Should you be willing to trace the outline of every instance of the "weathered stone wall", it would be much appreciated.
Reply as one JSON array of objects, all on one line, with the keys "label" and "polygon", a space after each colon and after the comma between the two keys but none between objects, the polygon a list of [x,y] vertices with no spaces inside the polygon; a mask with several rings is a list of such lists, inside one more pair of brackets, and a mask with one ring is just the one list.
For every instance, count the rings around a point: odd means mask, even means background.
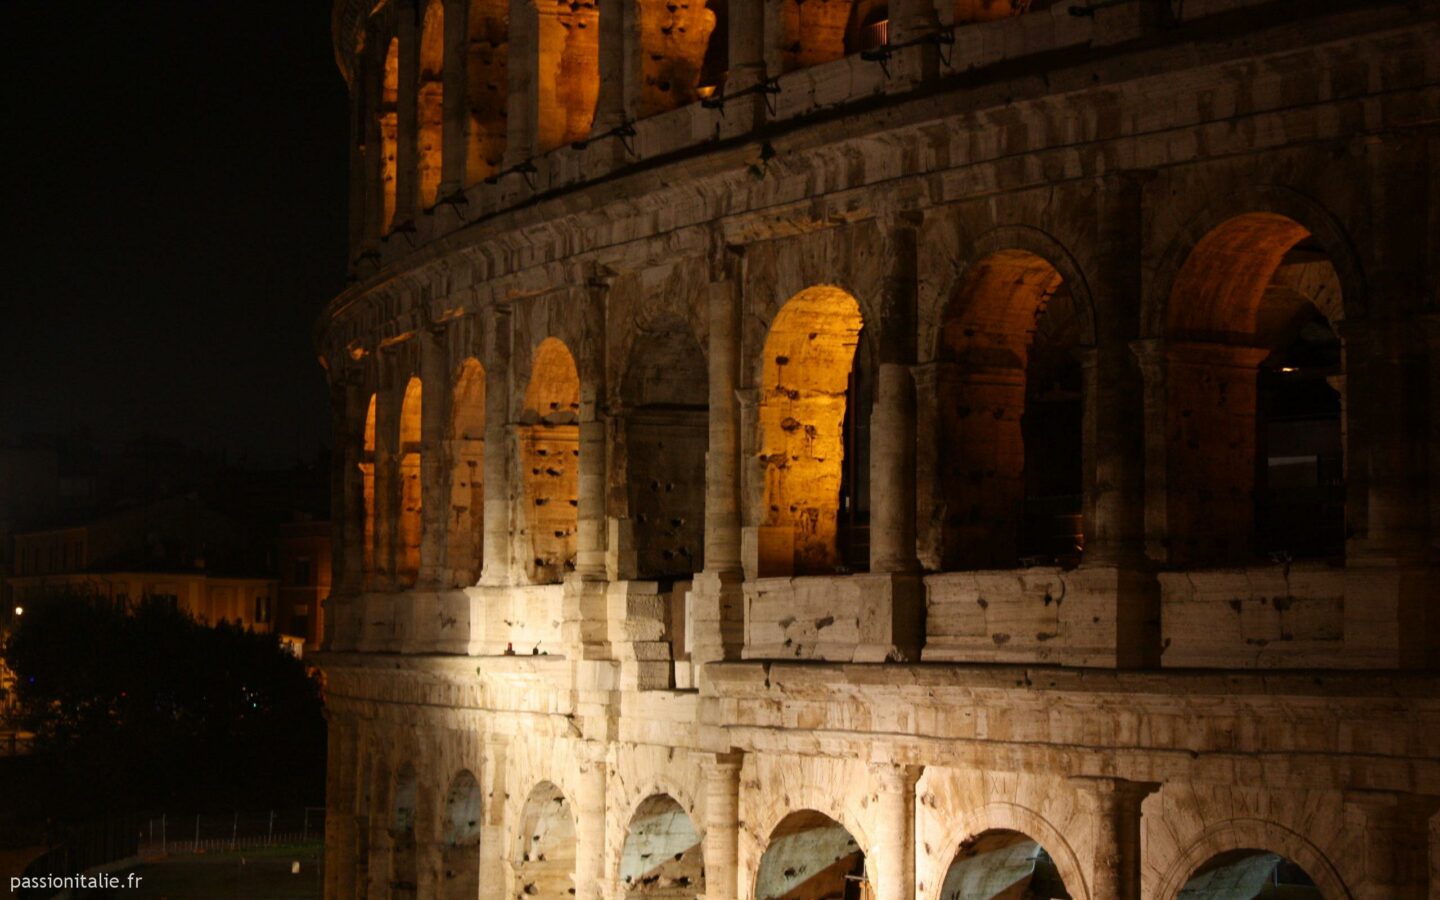
[{"label": "weathered stone wall", "polygon": [[[1067,4],[891,2],[888,46],[862,58],[846,43],[879,6],[724,3],[728,71],[720,103],[690,103],[710,11],[696,4],[486,5],[450,0],[441,75],[441,187],[428,195],[423,4],[384,3],[345,54],[361,116],[354,283],[324,311],[317,342],[335,392],[339,539],[325,665],[331,724],[326,897],[379,899],[413,876],[417,896],[694,896],[736,900],[864,879],[879,899],[939,898],[948,883],[1015,891],[1054,878],[1074,898],[1172,898],[1205,862],[1231,850],[1267,850],[1301,866],[1325,897],[1434,898],[1440,866],[1440,616],[1435,615],[1440,287],[1440,8],[1435,3],[1127,2],[1071,16]],[[1259,547],[1267,473],[1265,366],[1305,320],[1334,330],[1343,363],[1315,378],[1340,398],[1342,547],[1311,559]],[[1061,512],[1080,524],[1069,552],[1027,543],[1036,516]]]}]

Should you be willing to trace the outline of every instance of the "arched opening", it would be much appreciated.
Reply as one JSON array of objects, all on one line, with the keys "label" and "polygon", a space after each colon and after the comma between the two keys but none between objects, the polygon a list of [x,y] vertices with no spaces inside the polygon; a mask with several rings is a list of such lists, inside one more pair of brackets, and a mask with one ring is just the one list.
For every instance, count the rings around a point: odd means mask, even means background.
[{"label": "arched opening", "polygon": [[455,778],[447,792],[442,825],[442,876],[441,897],[445,900],[474,900],[479,894],[481,792],[477,779],[468,771],[463,771]]},{"label": "arched opening", "polygon": [[503,0],[471,0],[468,11],[467,99],[468,106],[467,153],[467,187],[497,173],[500,169],[506,145],[508,90],[508,3]]},{"label": "arched opening", "polygon": [[1050,900],[1069,900],[1070,896],[1051,857],[1038,843],[1020,832],[1008,830],[989,830],[964,841],[948,869],[939,895],[942,900],[1017,900],[1021,898],[1046,898]]},{"label": "arched opening", "polygon": [[945,569],[1009,568],[1019,563],[1076,565],[1082,552],[1082,372],[1076,353],[1084,330],[1072,296],[1058,270],[1035,253],[1011,249],[992,254],[974,264],[948,303],[940,335],[936,389],[940,408],[943,562]]},{"label": "arched opening", "polygon": [[454,587],[472,586],[478,581],[482,563],[484,508],[485,397],[485,373],[479,362],[471,357],[462,364],[455,380],[450,428],[451,489],[447,557]]},{"label": "arched opening", "polygon": [[522,810],[514,860],[517,895],[547,898],[561,898],[573,896],[576,849],[575,819],[568,801],[553,783],[543,782],[532,790]]},{"label": "arched opening", "polygon": [[574,569],[578,522],[579,378],[574,359],[564,343],[555,338],[546,338],[536,347],[520,420],[520,452],[526,521],[531,547],[531,577],[536,583],[557,582]]},{"label": "arched opening", "polygon": [[424,10],[421,27],[417,97],[418,179],[422,208],[429,208],[435,204],[442,173],[443,138],[444,21],[443,0],[428,0]]},{"label": "arched opening", "polygon": [[697,99],[709,43],[717,26],[718,18],[715,11],[707,7],[706,0],[638,0],[638,8],[642,61],[642,83],[638,115],[643,118],[687,105]]},{"label": "arched opening", "polygon": [[1323,896],[1311,878],[1300,866],[1277,854],[1260,849],[1239,849],[1217,855],[1198,868],[1177,895],[1178,900],[1273,900],[1323,900]]},{"label": "arched opening", "polygon": [[399,454],[400,510],[398,525],[398,550],[396,564],[397,577],[404,584],[413,584],[418,578],[423,527],[421,472],[422,412],[422,383],[418,377],[411,377],[406,386],[401,409],[398,440]]},{"label": "arched opening", "polygon": [[780,0],[779,7],[780,22],[784,37],[780,48],[782,72],[790,72],[842,58],[847,53],[846,34],[856,0]]},{"label": "arched opening", "polygon": [[853,837],[843,826],[819,812],[804,810],[787,815],[774,829],[760,861],[756,877],[755,896],[758,900],[861,900],[872,895],[867,880],[865,854]]},{"label": "arched opening", "polygon": [[708,374],[705,355],[688,326],[679,318],[665,317],[639,333],[621,386],[625,407],[627,477],[636,577],[659,579],[690,575],[703,567],[705,488],[705,456],[708,446]]},{"label": "arched opening", "polygon": [[954,24],[961,25],[989,22],[1020,15],[1035,9],[1042,9],[1051,5],[1052,0],[955,0],[954,11]]},{"label": "arched opening", "polygon": [[1242,564],[1256,558],[1342,558],[1344,553],[1343,348],[1333,326],[1343,315],[1338,277],[1332,264],[1307,229],[1287,217],[1252,212],[1226,221],[1199,240],[1177,275],[1167,310],[1164,374],[1163,456],[1167,461],[1165,507],[1169,561],[1176,564]]},{"label": "arched opening", "polygon": [[641,803],[631,820],[622,850],[620,869],[620,881],[626,897],[635,896],[681,900],[703,895],[705,891],[703,856],[700,838],[689,816],[674,798],[662,794],[650,797]]},{"label": "arched opening", "polygon": [[388,43],[383,63],[380,104],[377,112],[381,146],[380,176],[382,199],[382,234],[390,231],[395,219],[398,131],[398,85],[399,81],[398,38],[392,38]]},{"label": "arched opening", "polygon": [[851,5],[845,33],[845,54],[851,54],[877,50],[889,42],[889,23],[888,0],[854,0]]},{"label": "arched opening", "polygon": [[[759,417],[761,461],[764,466],[764,500],[759,533],[759,563],[761,576],[835,572],[843,564],[838,540],[843,482],[845,478],[847,409],[854,384],[851,376],[863,324],[859,305],[851,295],[836,287],[822,286],[805,290],[790,299],[775,317],[764,345]],[[865,411],[863,402],[851,421],[850,434],[861,434]],[[866,464],[851,456],[852,471]],[[858,440],[852,440],[850,450],[860,449]]]},{"label": "arched opening", "polygon": [[593,121],[599,88],[599,19],[598,0],[578,0],[557,3],[539,0],[537,6],[539,29],[538,150],[544,152],[587,138]]},{"label": "arched opening", "polygon": [[376,413],[377,395],[371,394],[363,428],[362,446],[359,465],[362,481],[363,513],[362,540],[363,572],[370,573],[374,571],[375,533],[375,459],[376,437]]},{"label": "arched opening", "polygon": [[391,843],[391,886],[390,895],[393,900],[415,900],[417,888],[417,853],[415,828],[418,797],[418,782],[414,768],[407,763],[398,771],[395,783],[390,831]]}]

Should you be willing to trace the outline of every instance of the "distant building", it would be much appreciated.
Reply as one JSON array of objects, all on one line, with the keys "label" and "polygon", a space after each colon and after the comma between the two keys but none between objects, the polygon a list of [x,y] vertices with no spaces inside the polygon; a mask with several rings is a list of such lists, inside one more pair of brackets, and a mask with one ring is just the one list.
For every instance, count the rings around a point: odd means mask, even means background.
[{"label": "distant building", "polygon": [[79,524],[17,533],[12,538],[12,572],[5,580],[10,604],[23,608],[47,595],[78,592],[129,606],[146,597],[168,599],[204,624],[229,622],[263,631],[274,629],[278,583],[267,571],[266,560],[251,548],[246,530],[189,494],[114,512]]},{"label": "distant building", "polygon": [[275,628],[285,636],[303,639],[305,649],[317,649],[323,641],[324,625],[322,605],[329,595],[331,579],[330,559],[331,543],[330,525],[328,521],[317,521],[301,516],[295,521],[281,524],[278,529],[278,598]]}]

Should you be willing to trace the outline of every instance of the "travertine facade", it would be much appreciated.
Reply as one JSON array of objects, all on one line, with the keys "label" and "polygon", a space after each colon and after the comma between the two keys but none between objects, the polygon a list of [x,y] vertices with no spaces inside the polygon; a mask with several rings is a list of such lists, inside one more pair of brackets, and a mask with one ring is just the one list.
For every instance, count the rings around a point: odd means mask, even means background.
[{"label": "travertine facade", "polygon": [[336,55],[353,97],[353,284],[325,310],[316,339],[334,391],[336,564],[324,656],[331,727],[326,897],[1085,898],[1440,898],[1440,614],[1434,585],[1440,558],[1440,311],[1440,2],[911,0],[577,0],[337,0]]}]

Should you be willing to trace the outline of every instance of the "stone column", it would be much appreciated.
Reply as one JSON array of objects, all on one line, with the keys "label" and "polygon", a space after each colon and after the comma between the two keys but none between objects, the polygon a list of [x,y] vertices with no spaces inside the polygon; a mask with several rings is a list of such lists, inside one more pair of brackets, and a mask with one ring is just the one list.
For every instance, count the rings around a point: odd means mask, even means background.
[{"label": "stone column", "polygon": [[1078,791],[1093,824],[1092,899],[1097,900],[1141,900],[1141,805],[1145,797],[1157,789],[1158,784],[1128,781],[1116,778],[1082,776],[1071,779],[1071,783]]},{"label": "stone column", "polygon": [[421,498],[422,528],[420,564],[416,588],[424,590],[434,590],[441,586],[446,564],[450,499],[450,457],[445,436],[451,412],[452,377],[442,329],[422,329],[418,336],[422,392]]},{"label": "stone column", "polygon": [[509,742],[503,734],[487,733],[484,739],[485,757],[482,785],[487,786],[482,796],[482,824],[480,844],[480,884],[495,895],[501,895],[507,886],[507,861],[515,838],[506,829],[504,799],[507,795],[508,752]]},{"label": "stone column", "polygon": [[392,590],[394,583],[394,544],[399,508],[398,433],[401,396],[392,387],[378,392],[376,402],[376,435],[374,459],[374,538],[373,563],[369,588],[373,590]]},{"label": "stone column", "polygon": [[871,854],[874,864],[872,876],[875,900],[913,900],[915,893],[914,796],[918,772],[914,767],[889,764],[875,766],[873,774],[877,784],[876,804],[876,835]]},{"label": "stone column", "polygon": [[419,32],[415,0],[403,0],[396,12],[398,48],[398,72],[395,224],[411,219],[419,212],[419,153],[418,102],[419,62]]},{"label": "stone column", "polygon": [[487,310],[487,333],[489,352],[485,354],[486,388],[486,421],[484,469],[484,525],[482,585],[503,585],[511,582],[511,552],[512,504],[510,479],[511,461],[516,457],[512,433],[509,426],[511,395],[510,379],[511,311],[508,304],[493,304]]},{"label": "stone column", "polygon": [[[501,164],[501,169],[509,169],[531,158],[537,150],[539,107],[539,52],[533,51],[526,53],[509,53],[506,60],[507,78],[507,126],[506,147]],[[509,0],[508,31],[508,47],[539,48],[539,14],[530,0]]]},{"label": "stone column", "polygon": [[879,367],[876,394],[871,423],[871,519],[870,570],[876,574],[911,573],[920,570],[916,554],[916,407],[915,384],[909,366],[897,363],[882,363]]},{"label": "stone column", "polygon": [[608,440],[604,407],[605,397],[605,307],[609,284],[601,279],[592,279],[587,292],[587,301],[584,346],[581,350],[585,357],[581,370],[579,429],[578,506],[576,571],[585,581],[602,581],[606,580]]},{"label": "stone column", "polygon": [[1349,422],[1347,448],[1354,460],[1346,459],[1346,469],[1362,468],[1366,473],[1366,521],[1350,523],[1359,536],[1346,550],[1351,561],[1364,559],[1387,563],[1417,563],[1424,557],[1429,514],[1425,502],[1428,495],[1426,429],[1434,405],[1426,386],[1429,379],[1420,337],[1412,322],[1347,321],[1337,327],[1344,344]]},{"label": "stone column", "polygon": [[[1428,386],[1430,401],[1427,417],[1428,430],[1429,512],[1429,527],[1428,558],[1432,565],[1440,561],[1440,411],[1436,408],[1440,403],[1440,314],[1428,314],[1423,320],[1426,336],[1428,371]],[[1346,396],[1345,390],[1341,388],[1342,404]]]},{"label": "stone column", "polygon": [[356,887],[355,880],[357,861],[354,857],[356,846],[355,790],[356,742],[353,726],[331,711],[326,713],[328,723],[325,863],[324,900],[351,900],[355,895]]},{"label": "stone column", "polygon": [[467,181],[466,165],[468,157],[467,136],[467,117],[468,21],[469,0],[444,0],[444,11],[442,173],[436,200],[442,200],[463,188]]},{"label": "stone column", "polygon": [[637,0],[599,0],[599,56],[598,63],[600,83],[591,133],[598,134],[634,120],[640,80]]},{"label": "stone column", "polygon": [[369,187],[369,172],[366,160],[368,110],[366,104],[367,100],[364,59],[362,54],[356,58],[350,86],[350,122],[348,214],[348,248],[349,258],[352,262],[360,252],[366,236],[366,217]]},{"label": "stone column", "polygon": [[704,862],[707,900],[736,900],[740,896],[738,888],[739,790],[743,755],[738,753],[716,754],[713,760],[703,765],[706,803],[705,812]]},{"label": "stone column", "polygon": [[[1084,485],[1084,563],[1087,567],[1136,565],[1143,556],[1143,526],[1145,515],[1141,458],[1144,446],[1144,425],[1142,381],[1137,356],[1122,342],[1107,345],[1104,350],[1089,347],[1078,352],[1082,368],[1084,403],[1083,419]],[[1152,377],[1164,377],[1160,372],[1152,369]]]},{"label": "stone column", "polygon": [[708,364],[708,445],[706,461],[706,489],[704,571],[696,574],[688,601],[694,645],[690,651],[695,665],[699,670],[709,661],[739,658],[743,642],[743,575],[741,554],[739,406],[736,393],[740,375],[739,313],[741,308],[740,281],[735,277],[743,266],[743,257],[732,255],[733,269],[730,276],[709,286],[708,298],[709,349]]},{"label": "stone column", "polygon": [[727,7],[728,21],[728,69],[723,89],[725,93],[734,93],[764,81],[767,76],[767,21],[765,0],[730,0]]},{"label": "stone column", "polygon": [[576,900],[600,900],[603,896],[602,881],[605,875],[606,793],[607,762],[605,744],[584,742],[577,746],[579,769],[577,795],[575,799],[576,831],[575,890]]}]

